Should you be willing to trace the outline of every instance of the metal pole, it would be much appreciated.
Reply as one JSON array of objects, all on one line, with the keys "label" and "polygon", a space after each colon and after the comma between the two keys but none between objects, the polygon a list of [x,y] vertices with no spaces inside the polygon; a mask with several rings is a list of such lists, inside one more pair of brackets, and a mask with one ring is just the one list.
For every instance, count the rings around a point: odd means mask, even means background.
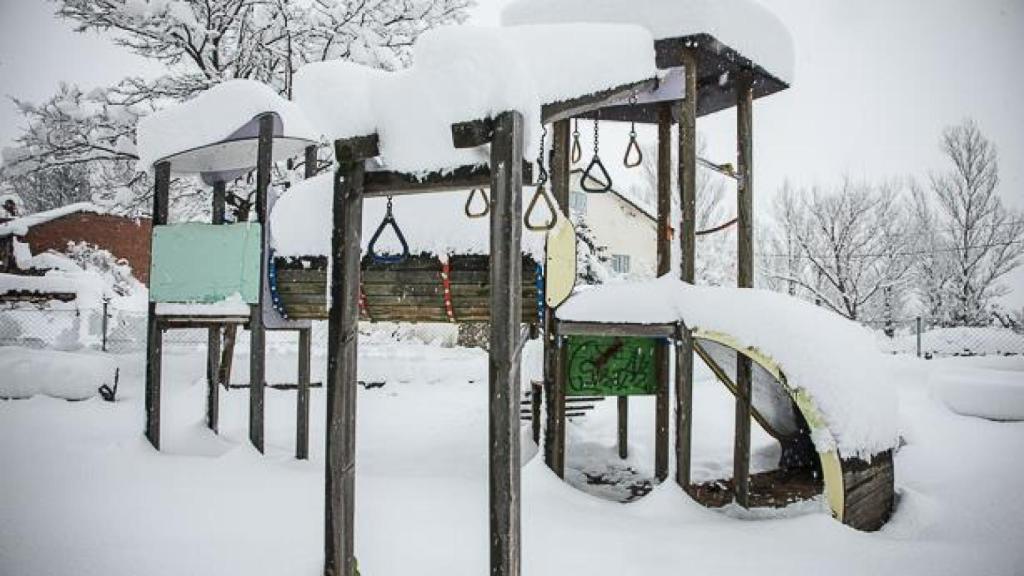
[{"label": "metal pole", "polygon": [[916,319],[916,354],[918,358],[922,357],[922,317],[918,316]]},{"label": "metal pole", "polygon": [[102,352],[107,352],[108,329],[109,307],[110,299],[105,297],[102,301],[102,307],[101,330],[102,333],[101,348]]}]

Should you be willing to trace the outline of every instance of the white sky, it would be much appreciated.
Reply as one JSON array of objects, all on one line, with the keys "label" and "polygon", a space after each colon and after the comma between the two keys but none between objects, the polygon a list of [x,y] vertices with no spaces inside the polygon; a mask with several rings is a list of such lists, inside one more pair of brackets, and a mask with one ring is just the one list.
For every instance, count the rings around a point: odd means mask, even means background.
[{"label": "white sky", "polygon": [[[755,103],[755,183],[759,210],[787,177],[797,186],[834,183],[845,173],[856,178],[922,177],[944,165],[936,143],[943,127],[969,116],[975,119],[1000,151],[1001,193],[1009,205],[1024,208],[1024,76],[1017,58],[1024,53],[1024,0],[765,0],[792,32],[797,54],[795,83],[792,89]],[[74,33],[70,25],[52,17],[53,3],[42,0],[0,0],[0,95],[38,101],[53,93],[62,79],[88,88],[111,83],[128,74],[156,75],[160,68],[115,46],[99,36]],[[708,155],[715,160],[732,161],[735,115],[726,112],[700,120],[699,128],[709,141]],[[0,146],[6,146],[17,133],[20,121],[12,102],[0,101]],[[473,23],[496,24],[505,0],[479,0]],[[1024,307],[1024,270],[1010,280],[1016,292],[1011,304]]]}]

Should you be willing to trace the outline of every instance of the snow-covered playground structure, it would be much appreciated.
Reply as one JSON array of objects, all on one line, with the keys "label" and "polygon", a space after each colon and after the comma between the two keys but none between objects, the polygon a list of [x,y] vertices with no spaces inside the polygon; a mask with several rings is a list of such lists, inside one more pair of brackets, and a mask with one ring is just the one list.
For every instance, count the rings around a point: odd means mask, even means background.
[{"label": "snow-covered playground structure", "polygon": [[[262,450],[263,328],[302,329],[308,318],[328,316],[325,573],[354,573],[354,502],[358,321],[389,312],[368,313],[363,279],[374,265],[383,270],[413,261],[444,281],[426,295],[399,289],[394,306],[413,296],[433,298],[445,319],[459,314],[445,264],[453,254],[488,255],[475,283],[481,318],[489,322],[489,456],[491,575],[510,576],[520,573],[520,359],[532,323],[543,329],[546,419],[543,457],[555,474],[564,475],[569,352],[573,338],[606,338],[618,353],[627,338],[654,340],[649,394],[657,396],[655,474],[660,481],[669,475],[670,431],[674,427],[675,481],[704,504],[775,505],[824,493],[834,517],[854,527],[873,531],[887,520],[893,505],[894,408],[870,337],[835,317],[785,297],[753,291],[753,101],[789,87],[793,47],[782,24],[753,0],[546,2],[523,0],[507,7],[503,28],[456,27],[430,31],[417,40],[412,68],[391,74],[348,63],[310,64],[296,79],[294,103],[238,80],[212,89],[192,102],[154,115],[140,126],[140,149],[156,176],[149,368],[147,375],[147,436],[159,447],[160,330],[177,326],[247,326],[252,332],[250,438]],[[683,220],[678,226],[681,279],[574,290],[575,236],[567,220],[573,119],[613,120],[658,126],[658,274],[672,271],[671,172],[677,171]],[[738,181],[739,289],[694,288],[696,170],[700,161]],[[695,352],[736,396],[734,475],[724,493],[690,482],[693,358]],[[224,181],[256,165],[255,223],[167,228],[169,178],[176,168],[201,174],[215,186],[215,221],[223,215]],[[738,152],[736,169],[697,158],[696,119],[736,106]],[[749,469],[751,419],[783,444],[781,468],[762,491]],[[269,195],[271,162],[298,154],[304,149],[307,179],[286,192],[275,209]],[[281,281],[288,265],[276,257],[297,261],[294,278],[316,276],[303,290],[320,309],[290,319]],[[334,175],[315,176],[315,139],[332,142]],[[596,145],[586,173],[608,177]],[[398,234],[399,247],[381,248],[376,242],[387,227]],[[542,199],[552,207],[542,226],[529,222]],[[523,231],[523,188],[535,184]],[[215,389],[214,337],[211,331],[210,388]],[[474,213],[470,203],[484,188],[485,209]],[[463,210],[450,193],[473,190]],[[198,274],[195,264],[206,257],[218,263]],[[410,244],[402,234],[398,219],[416,234]],[[368,243],[363,230],[384,215]],[[490,226],[462,219],[487,214]],[[807,340],[814,324],[832,326]],[[552,124],[551,155],[543,144]],[[411,311],[406,320],[431,320]],[[525,310],[524,296],[537,304]]]}]

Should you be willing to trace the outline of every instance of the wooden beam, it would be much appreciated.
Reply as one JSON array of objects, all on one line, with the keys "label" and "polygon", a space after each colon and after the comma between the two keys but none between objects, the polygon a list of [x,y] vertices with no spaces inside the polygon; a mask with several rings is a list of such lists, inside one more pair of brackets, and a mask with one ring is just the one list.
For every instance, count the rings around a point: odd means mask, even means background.
[{"label": "wooden beam", "polygon": [[572,335],[597,336],[640,337],[652,338],[663,337],[673,337],[676,333],[675,324],[627,324],[592,322],[583,322],[559,320],[556,326],[557,334],[561,336]]},{"label": "wooden beam", "polygon": [[685,490],[689,490],[691,475],[692,432],[693,378],[692,380],[693,367],[692,363],[693,337],[692,333],[685,325],[679,324],[676,328],[675,341],[676,364],[675,369],[676,399],[676,458],[677,462],[676,479],[677,484]]},{"label": "wooden beam", "polygon": [[[207,427],[217,434],[219,430],[219,381],[221,346],[221,335],[222,331],[220,326],[208,327],[207,350]],[[226,190],[226,185],[224,181],[218,181],[213,184],[211,209],[212,215],[212,224],[219,225],[224,223]]]},{"label": "wooden beam", "polygon": [[[147,361],[145,390],[146,422],[145,435],[155,449],[160,450],[161,387],[162,337],[156,313],[157,303],[150,301],[147,307]],[[169,208],[169,193],[171,166],[170,162],[163,161],[155,166],[152,222],[154,227],[167,224]]]},{"label": "wooden beam", "polygon": [[309,453],[309,413],[311,369],[311,327],[298,329],[298,354],[296,420],[296,459],[308,459]]},{"label": "wooden beam", "polygon": [[311,178],[317,175],[318,163],[317,145],[306,146],[304,150],[304,178],[307,179]]},{"label": "wooden beam", "polygon": [[[311,328],[307,327],[298,330],[298,356],[297,379],[296,420],[296,444],[295,453],[297,459],[309,459],[309,417],[311,377]],[[317,145],[305,147],[304,156],[304,178],[308,179],[314,177],[317,173]]]},{"label": "wooden beam", "polygon": [[273,164],[273,138],[274,116],[268,114],[260,117],[257,156],[256,194],[255,203],[257,221],[263,226],[262,233],[263,237],[260,261],[260,287],[257,302],[251,306],[251,318],[249,323],[250,341],[250,379],[249,438],[254,447],[260,452],[264,450],[265,329],[263,325],[263,284],[266,280],[266,272],[267,262],[265,257],[267,234],[267,200]]},{"label": "wooden beam", "polygon": [[523,133],[523,119],[520,113],[512,111],[500,114],[496,119],[491,151],[490,274],[490,298],[491,316],[489,350],[489,489],[490,511],[490,576],[518,576],[520,572],[520,438],[519,429],[520,367],[516,358],[521,320],[521,249]]},{"label": "wooden beam", "polygon": [[[737,163],[740,175],[737,212],[738,226],[737,258],[738,262],[737,278],[739,288],[753,288],[753,182],[752,111],[753,96],[751,74],[744,74],[737,82]],[[734,461],[735,494],[737,503],[744,507],[749,506],[749,469],[750,453],[752,370],[751,360],[743,354],[737,357]]]},{"label": "wooden beam", "polygon": [[[441,172],[432,172],[423,176],[389,171],[374,171],[366,173],[363,198],[447,192],[489,187],[491,182],[490,166],[485,165],[469,165]],[[522,168],[522,176],[525,183],[532,183],[532,163],[524,162]]]},{"label": "wooden beam", "polygon": [[[657,180],[657,236],[656,243],[657,273],[658,277],[671,273],[671,245],[672,241],[671,208],[672,140],[671,135],[672,117],[671,102],[658,103]],[[658,386],[655,409],[655,476],[657,480],[662,481],[667,478],[669,466],[670,363],[670,346],[666,343],[657,345],[655,353],[655,364]]]},{"label": "wooden beam", "polygon": [[348,145],[336,142],[337,173],[334,188],[331,264],[331,305],[329,321],[325,463],[325,576],[350,576],[355,573],[354,529],[357,375],[360,268],[360,251],[363,197],[364,158],[359,155],[367,151],[356,142]]},{"label": "wooden beam", "polygon": [[542,106],[542,123],[546,124],[581,116],[610,106],[628,101],[632,95],[652,91],[658,87],[658,78],[649,79],[630,83],[597,92],[581,97],[548,104]]},{"label": "wooden beam", "polygon": [[337,140],[334,142],[335,156],[337,158],[344,154],[348,157],[364,160],[375,157],[379,155],[379,137],[375,134],[366,135]]},{"label": "wooden beam", "polygon": [[[158,316],[157,322],[161,330],[208,329],[226,325],[247,327],[252,317],[178,317]],[[217,378],[223,383],[223,379]]]},{"label": "wooden beam", "polygon": [[451,128],[453,144],[455,148],[459,149],[472,148],[487,144],[492,142],[495,131],[495,121],[490,118],[480,119],[453,124]]},{"label": "wooden beam", "polygon": [[680,117],[678,152],[678,180],[680,188],[680,201],[682,220],[679,232],[681,255],[681,280],[692,284],[695,278],[696,210],[696,190],[697,186],[696,159],[697,155],[696,126],[696,114],[697,88],[696,84],[697,58],[695,51],[689,50],[684,53],[685,78],[683,99],[679,104],[681,108]]},{"label": "wooden beam", "polygon": [[[697,81],[698,57],[695,50],[689,49],[682,52],[684,100],[680,103],[677,165],[682,219],[679,232],[680,236],[681,261],[680,266],[682,280],[691,283],[695,281],[696,219],[696,161],[697,153],[696,128],[698,93]],[[690,485],[690,479],[692,436],[693,340],[689,330],[678,329],[676,336],[676,407],[675,412],[676,436],[677,484],[686,490]]]},{"label": "wooden beam", "polygon": [[550,466],[551,470],[560,478],[564,479],[565,465],[565,431],[567,392],[568,364],[568,345],[565,338],[556,332],[555,367],[554,374],[555,381],[553,385],[560,399],[559,403],[551,408],[555,411],[554,416],[559,425],[555,438],[554,449]]},{"label": "wooden beam", "polygon": [[628,411],[629,407],[628,400],[628,396],[619,396],[617,399],[617,438],[618,456],[622,459],[628,458]]},{"label": "wooden beam", "polygon": [[[544,382],[546,398],[545,408],[546,416],[544,456],[546,465],[561,477],[564,471],[565,419],[565,403],[566,399],[564,386],[559,385],[564,381],[556,376],[557,372],[559,347],[555,327],[556,323],[555,310],[546,306],[544,328]],[[555,122],[553,127],[552,152],[550,167],[551,188],[554,199],[563,214],[568,216],[571,172],[571,121],[567,119]]]}]

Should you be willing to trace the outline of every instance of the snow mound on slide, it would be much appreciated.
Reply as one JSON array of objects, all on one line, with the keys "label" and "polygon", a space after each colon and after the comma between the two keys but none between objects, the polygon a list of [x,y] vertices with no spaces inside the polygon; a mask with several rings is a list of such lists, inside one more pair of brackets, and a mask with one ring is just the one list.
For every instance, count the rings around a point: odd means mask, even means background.
[{"label": "snow mound on slide", "polygon": [[842,456],[867,458],[896,446],[898,438],[898,413],[893,379],[886,356],[877,349],[874,337],[869,330],[834,313],[784,294],[752,289],[695,286],[667,276],[651,281],[607,285],[578,290],[557,312],[560,320],[614,323],[656,324],[683,321],[691,328],[728,334],[744,346],[758,349],[773,359],[781,366],[790,388],[806,390],[821,413],[832,435],[835,446],[828,445],[829,440],[815,435],[814,441],[819,452],[837,448]]}]

